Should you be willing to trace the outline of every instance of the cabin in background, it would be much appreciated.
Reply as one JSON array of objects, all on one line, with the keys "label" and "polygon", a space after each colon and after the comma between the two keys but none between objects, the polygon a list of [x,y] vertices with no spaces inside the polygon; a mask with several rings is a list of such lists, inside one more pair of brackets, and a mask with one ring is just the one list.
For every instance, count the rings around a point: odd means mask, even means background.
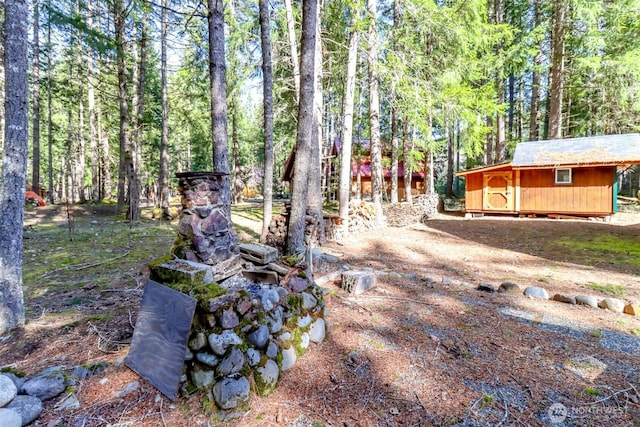
[{"label": "cabin in background", "polygon": [[[371,196],[372,186],[371,175],[370,147],[368,138],[354,141],[352,153],[352,171],[351,192],[352,196],[358,193],[358,185],[362,196]],[[339,165],[341,145],[339,137],[334,142],[328,155],[324,155],[322,163],[323,183],[322,188],[324,196],[327,200],[336,200],[338,196],[339,180]],[[425,193],[425,179],[424,162],[418,162],[417,169],[412,171],[411,186],[411,192],[414,196]],[[391,171],[390,167],[391,159],[390,153],[383,151],[383,168],[384,190],[388,196],[391,191]],[[293,168],[295,157],[295,151],[292,151],[284,165],[282,181],[289,183],[291,192],[293,180]],[[398,163],[398,201],[406,200],[404,184],[404,165],[401,159]]]},{"label": "cabin in background", "polygon": [[456,175],[466,178],[465,211],[469,213],[484,213],[562,215],[605,217],[617,212],[617,173],[635,164],[640,164],[640,134],[627,134],[554,140],[525,142],[518,144],[511,162],[464,171]]}]

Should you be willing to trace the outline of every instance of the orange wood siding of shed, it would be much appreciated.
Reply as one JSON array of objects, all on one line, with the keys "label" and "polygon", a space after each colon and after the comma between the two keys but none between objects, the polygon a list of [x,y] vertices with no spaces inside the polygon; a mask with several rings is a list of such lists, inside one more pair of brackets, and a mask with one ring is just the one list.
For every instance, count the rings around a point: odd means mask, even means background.
[{"label": "orange wood siding of shed", "polygon": [[[479,171],[478,173],[471,173],[465,176],[466,183],[465,186],[465,211],[476,211],[478,212],[483,211],[483,173]],[[503,167],[492,169],[491,172],[511,171],[511,167],[507,165]]]},{"label": "orange wood siding of shed", "polygon": [[613,213],[613,183],[615,167],[609,167],[594,167],[572,168],[572,184],[555,184],[555,174],[554,169],[541,169],[521,170],[520,183],[520,212],[583,214],[608,214]]}]

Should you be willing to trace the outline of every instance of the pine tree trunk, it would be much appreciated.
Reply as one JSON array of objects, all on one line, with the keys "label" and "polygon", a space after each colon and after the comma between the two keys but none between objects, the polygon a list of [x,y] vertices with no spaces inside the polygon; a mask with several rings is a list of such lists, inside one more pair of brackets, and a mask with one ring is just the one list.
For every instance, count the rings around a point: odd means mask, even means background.
[{"label": "pine tree trunk", "polygon": [[[3,151],[5,136],[4,132],[5,128],[5,114],[4,85],[0,90],[0,153],[4,152]],[[0,46],[0,81],[5,82],[5,75],[4,56],[5,51],[4,44],[5,39],[4,34],[4,26],[0,25]],[[4,9],[0,7],[0,23],[4,21]]]},{"label": "pine tree trunk", "polygon": [[111,200],[112,192],[111,159],[110,148],[108,138],[102,131],[102,101],[99,96],[96,106],[98,148],[99,152],[98,159],[98,164],[100,177],[99,182],[99,199],[101,200],[106,199]]},{"label": "pine tree trunk", "polygon": [[273,207],[273,184],[274,162],[273,133],[274,126],[273,105],[273,81],[270,36],[270,25],[268,4],[267,0],[259,0],[259,8],[261,35],[262,67],[263,83],[264,158],[263,199],[263,223],[261,237],[261,241],[264,242],[272,219]]},{"label": "pine tree trunk", "polygon": [[295,31],[295,23],[293,13],[292,3],[291,0],[284,0],[288,35],[291,58],[293,67],[294,87],[295,89],[294,98],[297,105],[299,103],[300,91],[300,60],[298,54],[297,44],[296,41],[297,39]]},{"label": "pine tree trunk", "polygon": [[296,141],[292,198],[286,249],[288,254],[293,254],[305,248],[305,221],[307,202],[307,186],[309,173],[308,169],[311,158],[312,145],[316,143],[314,136],[315,119],[314,114],[315,49],[316,37],[317,0],[303,0],[303,15],[301,49],[301,79],[300,100],[298,108],[298,125]]},{"label": "pine tree trunk", "polygon": [[78,80],[79,84],[78,91],[78,125],[76,149],[77,147],[76,156],[77,160],[76,165],[76,181],[74,186],[77,188],[78,198],[79,203],[86,203],[84,179],[85,177],[85,163],[86,151],[85,144],[84,121],[84,83],[81,72],[81,69],[78,69]]},{"label": "pine tree trunk", "polygon": [[486,122],[486,127],[491,130],[487,134],[485,148],[485,155],[486,157],[485,162],[487,165],[491,165],[495,163],[494,152],[493,147],[494,149],[494,122],[493,117],[487,115]]},{"label": "pine tree trunk", "polygon": [[398,130],[398,113],[396,108],[392,106],[391,113],[391,195],[390,199],[391,203],[398,203],[398,168],[399,156],[398,151],[399,147]]},{"label": "pine tree trunk", "polygon": [[[98,160],[98,131],[96,125],[96,107],[94,82],[95,64],[95,57],[93,51],[90,49],[87,60],[87,94],[89,122],[89,134],[91,181],[91,199],[94,203],[99,201],[99,183]],[[94,12],[93,7],[93,0],[88,0],[87,5],[88,12],[87,23],[89,29],[93,29],[93,16]]]},{"label": "pine tree trunk", "polygon": [[[142,190],[140,182],[140,172],[142,169],[142,156],[143,134],[145,107],[146,100],[145,93],[146,78],[147,58],[147,45],[148,39],[147,15],[146,8],[143,12],[141,30],[139,50],[139,61],[137,65],[137,78],[133,78],[136,85],[136,102],[133,104],[135,108],[134,112],[135,122],[133,127],[134,131],[133,145],[134,149],[134,162],[136,174],[138,193]],[[136,51],[136,46],[133,50]]]},{"label": "pine tree trunk", "polygon": [[5,0],[5,34],[4,45],[6,49],[4,53],[6,67],[5,84],[5,131],[6,139],[3,152],[2,179],[0,186],[0,270],[0,335],[23,324],[25,320],[25,315],[22,280],[23,224],[27,167],[28,123],[28,36],[27,31],[28,23],[28,2],[23,0]]},{"label": "pine tree trunk", "polygon": [[[139,194],[137,172],[135,168],[134,153],[134,148],[129,136],[129,131],[130,117],[128,103],[128,84],[125,60],[125,15],[122,0],[116,0],[114,3],[114,23],[116,30],[116,57],[118,80],[118,96],[120,116],[119,122],[120,126],[119,138],[121,150],[121,163],[124,169],[124,174],[122,174],[122,189],[124,194],[124,179],[126,175],[128,201],[127,218],[132,221],[139,220]],[[123,211],[124,205],[119,194],[118,199],[118,204],[119,212]],[[124,202],[124,196],[122,200]]]},{"label": "pine tree trunk", "polygon": [[455,136],[454,133],[453,125],[449,123],[448,128],[447,158],[447,172],[445,193],[448,198],[454,197],[453,187],[454,167]]},{"label": "pine tree trunk", "polygon": [[[533,60],[532,84],[530,106],[529,140],[534,141],[539,139],[540,113],[540,87],[541,83],[540,68],[542,60],[541,43],[541,41]],[[535,0],[534,4],[535,24],[537,28],[540,24],[540,0]]]},{"label": "pine tree trunk", "polygon": [[549,122],[548,139],[558,139],[562,138],[562,115],[563,97],[564,75],[564,30],[565,8],[563,0],[556,0],[553,4],[553,20],[552,43],[552,57],[550,73],[549,104],[548,120]]},{"label": "pine tree trunk", "polygon": [[408,121],[405,117],[403,129],[402,148],[403,155],[404,177],[405,201],[412,205],[412,170],[410,157],[410,153],[413,148],[413,144],[409,142],[408,129]]},{"label": "pine tree trunk", "polygon": [[51,35],[51,28],[52,24],[51,20],[51,5],[49,0],[48,9],[47,38],[47,141],[48,179],[48,199],[50,204],[54,205],[54,190],[53,167],[53,128],[52,105],[52,61],[51,54],[52,50]]},{"label": "pine tree trunk", "polygon": [[[223,0],[208,0],[209,50],[209,61],[211,108],[211,126],[213,142],[213,166],[215,172],[229,174],[229,160],[227,128],[226,76],[224,36],[224,7]],[[230,193],[229,176],[225,179],[224,200],[230,201]]]},{"label": "pine tree trunk", "polygon": [[[75,177],[75,165],[77,161],[76,145],[77,141],[74,138],[75,130],[73,126],[73,115],[71,106],[73,105],[73,98],[70,93],[66,104],[67,112],[66,153],[66,168],[61,169],[66,172],[65,187],[66,202],[73,204],[76,200],[75,187],[76,182]],[[73,80],[73,66],[72,62],[69,62],[69,81]]]},{"label": "pine tree trunk", "polygon": [[[505,117],[504,113],[498,113],[496,117],[496,135],[494,157],[496,163],[500,163],[504,161],[505,157],[505,142],[506,140]],[[499,70],[496,74],[496,83],[497,101],[498,105],[503,105],[505,102],[505,81]],[[504,6],[501,0],[494,0],[493,19],[492,23],[499,25],[503,23]],[[503,48],[502,43],[498,43],[495,48],[496,53],[499,53]]]},{"label": "pine tree trunk", "polygon": [[[325,234],[323,216],[323,208],[322,169],[322,128],[323,106],[322,74],[323,70],[322,61],[322,51],[320,31],[320,25],[316,25],[316,34],[314,54],[314,85],[315,89],[314,96],[314,131],[309,172],[308,191],[308,208],[315,216],[317,220],[315,225],[316,236],[321,244],[325,242]],[[320,17],[320,7],[317,7],[317,13],[316,22],[321,22]]]},{"label": "pine tree trunk", "polygon": [[368,64],[369,102],[370,147],[371,157],[372,201],[377,209],[377,224],[381,225],[383,221],[382,206],[383,179],[382,162],[382,150],[380,136],[380,128],[379,117],[380,113],[379,90],[378,59],[378,51],[377,26],[376,22],[377,16],[377,0],[367,0],[366,9],[370,18],[368,38],[369,48]]},{"label": "pine tree trunk", "polygon": [[[506,139],[505,116],[503,113],[498,113],[496,119],[496,136],[494,156],[496,163],[502,163],[505,159],[505,143]],[[497,103],[501,105],[505,103],[505,93],[504,80],[500,78],[497,83],[498,99]]]},{"label": "pine tree trunk", "polygon": [[168,170],[168,85],[167,62],[167,29],[168,23],[167,4],[167,0],[162,0],[161,9],[161,135],[159,161],[158,196],[158,201],[157,206],[163,209],[169,208]]},{"label": "pine tree trunk", "polygon": [[[391,203],[398,203],[398,148],[399,144],[398,137],[398,113],[396,105],[392,105],[391,108],[391,194],[390,199]],[[395,0],[393,7],[393,47],[394,51],[398,51],[398,42],[397,42],[400,23],[400,0]],[[392,90],[392,103],[396,102],[397,95],[394,87]],[[406,163],[404,167],[407,167]]]},{"label": "pine tree trunk", "polygon": [[237,98],[236,92],[232,95],[230,112],[231,120],[231,140],[232,152],[231,181],[232,203],[237,205],[242,199],[242,188],[243,186],[240,168],[239,153],[240,148],[239,146],[238,117],[240,113],[238,109],[239,102]]},{"label": "pine tree trunk", "polygon": [[354,104],[356,81],[356,74],[359,37],[357,30],[353,29],[349,36],[349,40],[347,70],[344,100],[344,111],[343,126],[340,155],[339,209],[339,215],[342,220],[342,226],[344,234],[348,232],[348,223],[349,201],[351,192],[352,176],[352,153]]},{"label": "pine tree trunk", "polygon": [[434,161],[433,157],[434,143],[432,134],[433,122],[433,115],[431,111],[430,111],[427,118],[428,130],[427,128],[429,142],[428,147],[428,151],[426,154],[425,162],[428,169],[427,173],[425,173],[425,194],[435,194],[435,186],[434,179],[435,181]]},{"label": "pine tree trunk", "polygon": [[31,90],[32,98],[32,151],[32,189],[36,194],[40,195],[40,55],[39,32],[39,22],[40,18],[39,7],[39,0],[34,0],[33,9],[34,9],[33,22],[33,55],[32,86]]}]

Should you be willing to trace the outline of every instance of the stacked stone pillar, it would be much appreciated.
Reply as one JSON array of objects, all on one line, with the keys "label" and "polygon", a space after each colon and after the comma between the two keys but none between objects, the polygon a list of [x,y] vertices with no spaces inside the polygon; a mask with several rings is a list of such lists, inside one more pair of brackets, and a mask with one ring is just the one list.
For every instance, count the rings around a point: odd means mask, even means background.
[{"label": "stacked stone pillar", "polygon": [[170,253],[178,258],[214,266],[214,279],[218,280],[236,273],[240,270],[238,239],[230,218],[230,192],[226,185],[227,174],[211,172],[189,172],[176,174],[178,181],[178,189],[181,196],[182,211],[178,227],[178,236]]}]

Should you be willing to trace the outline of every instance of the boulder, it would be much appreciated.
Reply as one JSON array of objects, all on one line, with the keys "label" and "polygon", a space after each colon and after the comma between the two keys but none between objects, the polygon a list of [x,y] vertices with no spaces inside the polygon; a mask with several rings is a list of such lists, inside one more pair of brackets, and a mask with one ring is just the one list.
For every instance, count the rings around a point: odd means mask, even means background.
[{"label": "boulder", "polygon": [[576,298],[576,303],[579,305],[584,305],[593,308],[598,308],[598,298],[594,296],[586,295],[577,295]]},{"label": "boulder", "polygon": [[224,355],[228,347],[232,345],[238,345],[242,344],[242,339],[234,332],[230,330],[225,330],[221,334],[217,334],[213,333],[208,336],[208,341],[210,347],[216,355]]},{"label": "boulder", "polygon": [[293,367],[297,359],[296,355],[295,350],[292,345],[292,347],[285,349],[283,349],[282,354],[283,358],[282,359],[282,363],[281,367],[282,371],[285,371]]},{"label": "boulder", "polygon": [[482,282],[478,285],[477,289],[481,291],[492,293],[496,292],[496,288],[491,284]]},{"label": "boulder", "polygon": [[37,419],[43,410],[43,405],[41,400],[35,396],[23,395],[17,395],[6,407],[7,409],[11,409],[17,412],[22,417],[22,426],[27,425]]},{"label": "boulder", "polygon": [[618,313],[623,313],[625,306],[625,302],[621,300],[614,298],[605,298],[598,303],[598,306],[603,309],[607,309],[613,312]]},{"label": "boulder", "polygon": [[548,292],[544,288],[540,287],[527,287],[524,292],[524,295],[529,297],[530,298],[548,300],[549,298]]},{"label": "boulder", "polygon": [[575,305],[576,303],[576,299],[574,296],[566,294],[558,293],[560,294],[555,294],[552,299],[552,300],[564,303],[566,303]]},{"label": "boulder", "polygon": [[264,348],[268,340],[269,336],[269,328],[265,325],[260,325],[257,329],[247,335],[248,341],[253,345],[258,348]]},{"label": "boulder", "polygon": [[20,427],[23,425],[21,415],[16,411],[12,409],[4,408],[0,408],[0,425],[3,427]]},{"label": "boulder", "polygon": [[358,295],[363,293],[375,287],[376,285],[376,276],[374,272],[359,270],[351,270],[342,272],[342,288],[348,292]]},{"label": "boulder", "polygon": [[239,372],[243,368],[245,360],[244,354],[241,350],[234,346],[230,351],[228,356],[223,359],[218,365],[216,369],[217,375],[221,377],[228,375]]},{"label": "boulder", "polygon": [[314,322],[313,322],[309,331],[310,340],[316,343],[319,343],[323,341],[326,333],[326,326],[325,322],[323,318],[319,318]]},{"label": "boulder", "polygon": [[58,371],[53,372],[43,373],[25,382],[22,387],[22,392],[29,395],[34,396],[44,401],[51,399],[61,394],[66,389],[66,383],[64,375]]},{"label": "boulder", "polygon": [[279,369],[276,362],[268,358],[264,366],[258,367],[255,372],[256,388],[257,394],[262,397],[263,397],[271,393],[277,385],[279,377]]},{"label": "boulder", "polygon": [[629,314],[635,316],[640,316],[640,303],[629,303],[631,304],[627,304],[624,308],[624,313]]},{"label": "boulder", "polygon": [[245,402],[249,399],[250,385],[246,377],[242,376],[239,379],[227,378],[217,382],[213,387],[213,393],[214,399],[218,407],[225,410],[236,408],[240,403]]},{"label": "boulder", "polygon": [[523,292],[522,291],[518,285],[514,283],[510,282],[502,282],[497,290],[499,293],[503,293],[515,295],[519,295]]},{"label": "boulder", "polygon": [[17,388],[13,381],[8,376],[0,374],[0,407],[4,407],[16,397],[17,393]]}]

